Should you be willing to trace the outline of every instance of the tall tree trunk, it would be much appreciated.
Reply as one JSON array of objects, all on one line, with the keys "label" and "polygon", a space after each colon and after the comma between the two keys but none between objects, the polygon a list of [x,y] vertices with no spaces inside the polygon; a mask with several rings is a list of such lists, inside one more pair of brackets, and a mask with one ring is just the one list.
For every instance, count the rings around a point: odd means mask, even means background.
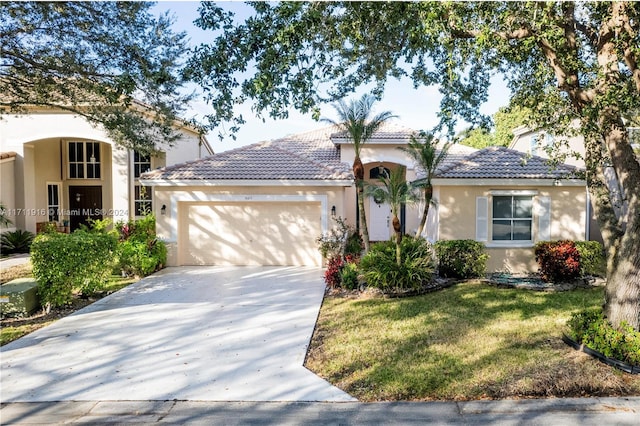
[{"label": "tall tree trunk", "polygon": [[429,210],[433,195],[433,189],[430,185],[424,188],[425,204],[422,216],[416,233],[416,237],[421,237],[425,227],[428,216]]},{"label": "tall tree trunk", "polygon": [[401,254],[401,245],[402,239],[401,224],[396,212],[393,213],[393,218],[392,222],[395,233],[396,239],[395,244],[396,242],[396,262],[398,266],[401,266],[402,261]]},{"label": "tall tree trunk", "polygon": [[359,215],[359,226],[363,241],[364,247],[364,254],[368,253],[370,246],[370,244],[364,202],[364,166],[356,150],[356,156],[352,167],[354,174],[357,193],[357,200]]},{"label": "tall tree trunk", "polygon": [[364,254],[368,253],[370,248],[369,234],[367,225],[365,209],[364,202],[364,182],[361,180],[356,180],[357,190],[357,201],[358,203],[360,232],[362,236],[364,247]]},{"label": "tall tree trunk", "polygon": [[[623,228],[620,237],[607,243],[614,243],[613,252],[609,253],[607,277],[604,312],[610,322],[617,327],[624,321],[631,325],[635,330],[640,330],[640,166],[629,142],[627,134],[618,110],[613,107],[608,107],[601,114],[601,128],[603,132],[604,141],[611,159],[612,164],[624,193],[627,211],[623,213]],[[607,247],[610,252],[612,247]]]}]

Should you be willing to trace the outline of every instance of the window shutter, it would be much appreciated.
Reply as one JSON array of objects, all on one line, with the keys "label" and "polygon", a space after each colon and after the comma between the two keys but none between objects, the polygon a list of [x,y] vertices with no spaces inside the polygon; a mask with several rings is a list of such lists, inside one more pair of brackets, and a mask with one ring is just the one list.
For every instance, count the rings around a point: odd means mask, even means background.
[{"label": "window shutter", "polygon": [[489,222],[488,213],[488,197],[476,197],[476,241],[488,241],[488,226]]},{"label": "window shutter", "polygon": [[551,205],[551,201],[550,197],[544,196],[538,196],[537,199],[537,212],[538,220],[538,236],[537,241],[549,241],[551,238],[551,218],[550,213]]}]

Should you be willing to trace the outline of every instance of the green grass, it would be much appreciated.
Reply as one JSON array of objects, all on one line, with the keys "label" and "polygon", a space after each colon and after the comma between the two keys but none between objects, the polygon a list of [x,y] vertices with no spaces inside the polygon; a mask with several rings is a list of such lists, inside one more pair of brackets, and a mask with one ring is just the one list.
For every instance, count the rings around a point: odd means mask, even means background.
[{"label": "green grass", "polygon": [[501,289],[476,282],[469,282],[428,295],[402,299],[370,299],[326,298],[322,308],[307,363],[308,368],[363,401],[391,400],[467,399],[544,396],[581,396],[585,394],[640,394],[640,379],[626,377],[568,348],[560,339],[566,321],[575,310],[602,305],[603,289],[580,289],[568,292],[552,293],[510,289]]},{"label": "green grass", "polygon": [[[10,318],[2,319],[0,331],[0,346],[4,345],[10,342],[26,335],[38,329],[51,324],[56,320],[70,314],[83,307],[88,305],[101,298],[107,295],[117,291],[137,281],[137,279],[112,276],[110,279],[99,292],[87,299],[75,297],[73,302],[70,306],[58,309],[52,309],[48,315],[40,311],[29,317],[21,318]],[[23,267],[14,267],[7,270],[10,275],[14,278],[19,278],[31,276],[31,269],[29,265],[29,268]]]}]

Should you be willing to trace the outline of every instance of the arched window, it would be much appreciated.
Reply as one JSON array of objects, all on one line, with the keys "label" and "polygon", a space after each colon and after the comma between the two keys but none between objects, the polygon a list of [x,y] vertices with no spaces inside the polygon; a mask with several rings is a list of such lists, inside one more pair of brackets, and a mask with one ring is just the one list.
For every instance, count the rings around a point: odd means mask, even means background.
[{"label": "arched window", "polygon": [[377,179],[380,177],[389,177],[390,175],[390,169],[387,168],[383,166],[376,166],[378,167],[373,167],[370,171],[369,175],[369,179]]}]

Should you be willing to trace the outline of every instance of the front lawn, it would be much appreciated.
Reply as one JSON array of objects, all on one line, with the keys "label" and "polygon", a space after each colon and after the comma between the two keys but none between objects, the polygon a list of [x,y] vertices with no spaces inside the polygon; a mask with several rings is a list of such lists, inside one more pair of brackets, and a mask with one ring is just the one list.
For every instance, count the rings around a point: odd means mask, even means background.
[{"label": "front lawn", "polygon": [[583,289],[554,293],[496,288],[474,280],[441,291],[416,297],[398,299],[327,296],[323,304],[306,363],[308,368],[362,401],[399,400],[466,399],[571,396],[640,395],[640,377],[622,373],[566,346],[560,339],[566,322],[572,312],[602,305],[603,288]]}]

